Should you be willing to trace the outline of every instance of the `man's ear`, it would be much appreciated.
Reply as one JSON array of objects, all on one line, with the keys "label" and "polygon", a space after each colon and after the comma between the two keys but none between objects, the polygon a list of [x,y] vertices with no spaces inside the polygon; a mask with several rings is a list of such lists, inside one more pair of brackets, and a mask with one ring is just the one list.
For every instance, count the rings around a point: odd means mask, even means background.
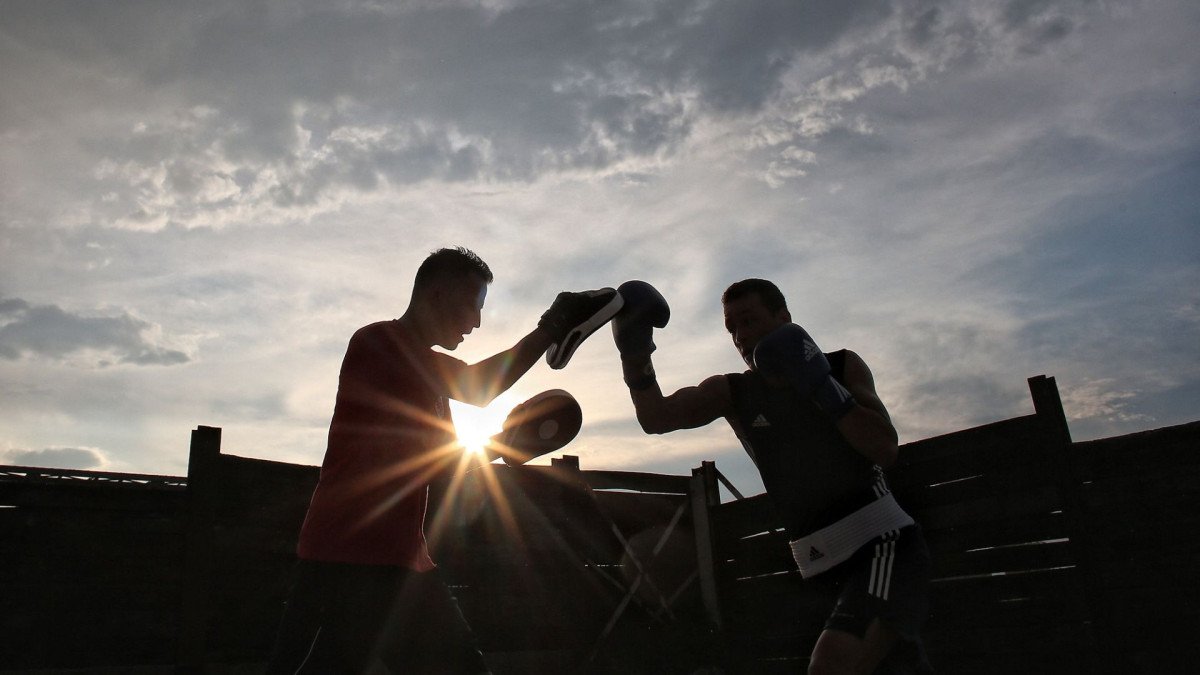
[{"label": "man's ear", "polygon": [[792,318],[788,309],[782,308],[776,312],[776,318],[780,320],[785,323],[792,323]]}]

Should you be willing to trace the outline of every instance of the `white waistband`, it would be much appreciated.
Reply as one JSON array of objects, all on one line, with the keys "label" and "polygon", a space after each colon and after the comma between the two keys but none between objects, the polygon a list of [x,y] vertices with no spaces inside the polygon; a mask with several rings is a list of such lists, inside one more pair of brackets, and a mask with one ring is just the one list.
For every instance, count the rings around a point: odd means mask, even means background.
[{"label": "white waistband", "polygon": [[914,524],[913,520],[897,503],[893,495],[889,493],[830,525],[790,543],[793,555],[803,578],[808,578],[831,568],[847,559],[862,546],[877,536]]}]

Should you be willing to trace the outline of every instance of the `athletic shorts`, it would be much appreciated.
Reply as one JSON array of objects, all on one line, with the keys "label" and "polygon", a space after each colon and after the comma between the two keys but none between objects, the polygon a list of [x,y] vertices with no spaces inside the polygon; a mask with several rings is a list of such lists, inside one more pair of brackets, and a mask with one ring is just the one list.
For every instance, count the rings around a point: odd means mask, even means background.
[{"label": "athletic shorts", "polygon": [[848,632],[860,638],[864,637],[869,623],[877,618],[900,634],[900,641],[875,673],[932,673],[919,635],[929,615],[930,556],[919,526],[913,525],[902,529],[896,534],[879,537],[861,548],[849,559],[813,579],[835,587],[837,595],[836,603],[825,624],[826,629]]},{"label": "athletic shorts", "polygon": [[377,671],[382,664],[394,673],[416,674],[435,673],[485,673],[488,669],[459,607],[436,571],[418,572],[401,567],[345,564],[301,560],[267,673],[357,674]]}]

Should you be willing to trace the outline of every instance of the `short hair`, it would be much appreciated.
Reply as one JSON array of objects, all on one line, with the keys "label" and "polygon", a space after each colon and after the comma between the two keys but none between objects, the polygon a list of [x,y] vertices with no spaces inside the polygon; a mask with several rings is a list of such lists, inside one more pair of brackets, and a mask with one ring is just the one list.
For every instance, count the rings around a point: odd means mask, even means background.
[{"label": "short hair", "polygon": [[433,252],[423,261],[417,271],[414,282],[414,290],[422,290],[437,282],[452,278],[462,278],[473,274],[489,285],[494,277],[489,267],[478,255],[466,248],[459,246],[451,248],[443,248]]},{"label": "short hair", "polygon": [[721,296],[721,303],[725,304],[752,294],[758,295],[766,309],[772,313],[787,309],[786,301],[782,293],[774,283],[763,279],[752,278],[736,282],[729,286]]}]

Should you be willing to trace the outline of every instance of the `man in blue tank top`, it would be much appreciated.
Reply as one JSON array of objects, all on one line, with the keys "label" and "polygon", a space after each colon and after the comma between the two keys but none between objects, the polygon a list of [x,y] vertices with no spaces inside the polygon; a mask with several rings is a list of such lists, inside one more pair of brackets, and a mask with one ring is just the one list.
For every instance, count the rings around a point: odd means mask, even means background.
[{"label": "man in blue tank top", "polygon": [[809,673],[876,673],[931,672],[918,635],[928,613],[929,554],[917,524],[893,499],[882,472],[897,460],[898,435],[875,389],[872,373],[861,357],[849,350],[823,353],[805,330],[793,322],[782,293],[771,281],[750,278],[731,285],[722,296],[725,328],[749,368],[744,372],[715,375],[665,396],[657,382],[651,358],[654,328],[663,328],[669,319],[669,306],[656,289],[642,281],[628,281],[618,289],[625,303],[613,322],[614,339],[621,354],[623,374],[644,432],[658,434],[701,426],[725,418],[759,470],[768,495],[785,527],[801,576],[831,581],[838,589],[838,598],[810,657]]}]

